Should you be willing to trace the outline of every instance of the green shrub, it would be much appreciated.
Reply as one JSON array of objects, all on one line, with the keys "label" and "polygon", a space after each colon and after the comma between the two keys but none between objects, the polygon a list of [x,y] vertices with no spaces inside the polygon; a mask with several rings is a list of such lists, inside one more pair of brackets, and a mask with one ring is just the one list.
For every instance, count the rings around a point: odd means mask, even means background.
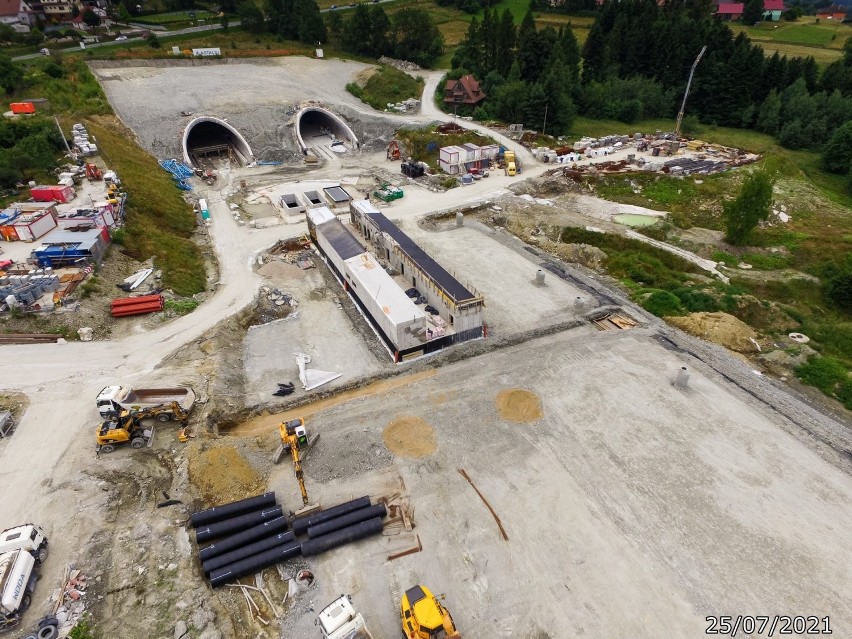
[{"label": "green shrub", "polygon": [[712,252],[711,259],[718,263],[722,263],[728,266],[735,267],[739,263],[739,259],[735,256],[727,252],[718,250]]},{"label": "green shrub", "polygon": [[849,382],[848,372],[841,362],[831,357],[816,356],[810,359],[804,364],[795,369],[796,375],[805,383],[819,389],[829,396],[834,396],[839,386]]},{"label": "green shrub", "polygon": [[69,639],[95,639],[95,635],[89,625],[87,620],[83,619],[77,623],[68,635]]},{"label": "green shrub", "polygon": [[702,289],[697,289],[686,287],[681,287],[671,291],[681,302],[684,308],[690,312],[715,312],[720,310],[721,306],[718,297],[713,295]]},{"label": "green shrub", "polygon": [[195,310],[199,305],[201,303],[194,299],[171,299],[165,301],[164,306],[165,310],[171,311],[177,315],[185,315]]},{"label": "green shrub", "polygon": [[641,303],[643,308],[653,314],[660,317],[680,316],[686,314],[678,297],[667,291],[657,290],[650,293]]},{"label": "green shrub", "polygon": [[772,270],[786,268],[789,264],[789,260],[785,255],[771,254],[769,255],[748,253],[742,256],[742,261],[751,265],[756,269],[761,270]]}]

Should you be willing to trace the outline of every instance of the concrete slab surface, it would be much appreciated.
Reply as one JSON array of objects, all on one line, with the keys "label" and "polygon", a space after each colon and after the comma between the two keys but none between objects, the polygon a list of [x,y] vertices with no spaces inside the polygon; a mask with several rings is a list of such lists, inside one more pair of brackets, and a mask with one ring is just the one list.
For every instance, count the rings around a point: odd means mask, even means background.
[{"label": "concrete slab surface", "polygon": [[[442,368],[435,375],[385,393],[360,398],[313,415],[311,422],[321,429],[323,452],[307,460],[304,476],[318,496],[358,497],[397,474],[410,500],[423,551],[392,562],[385,558],[414,539],[389,530],[387,536],[335,550],[310,560],[316,574],[323,575],[310,599],[321,606],[344,591],[365,609],[375,639],[399,636],[398,594],[418,582],[447,595],[446,601],[464,637],[703,637],[706,615],[771,614],[831,615],[835,630],[852,627],[851,588],[852,480],[776,424],[779,416],[754,404],[713,373],[694,366],[687,390],[676,389],[671,382],[683,359],[651,338],[651,330],[635,329],[628,332],[562,333]],[[346,452],[354,441],[360,451],[381,448],[384,427],[401,415],[420,417],[434,428],[437,450],[423,458],[395,457],[391,468],[380,454],[374,469],[348,466]],[[515,423],[502,417],[495,403],[499,392],[514,388],[528,389],[540,397],[544,417],[531,423]],[[463,467],[501,519],[509,538],[504,542],[490,513],[456,469]],[[310,636],[311,614],[288,619],[289,636]],[[330,481],[327,454],[333,457],[336,478]]]}]

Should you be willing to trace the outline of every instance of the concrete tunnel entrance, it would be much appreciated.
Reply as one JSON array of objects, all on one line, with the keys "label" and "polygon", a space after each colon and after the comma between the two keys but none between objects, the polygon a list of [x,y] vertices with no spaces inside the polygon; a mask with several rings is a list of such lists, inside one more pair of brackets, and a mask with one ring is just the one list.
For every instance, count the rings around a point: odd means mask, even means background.
[{"label": "concrete tunnel entrance", "polygon": [[360,143],[354,133],[342,118],[327,110],[319,107],[307,107],[298,113],[296,119],[296,131],[298,144],[303,153],[307,154],[308,149],[324,150],[340,150],[341,141],[348,151],[358,150]]},{"label": "concrete tunnel entrance", "polygon": [[206,159],[226,157],[240,165],[244,165],[254,161],[253,153],[246,139],[233,127],[223,120],[215,117],[197,117],[186,126],[182,142],[184,159],[188,164],[201,168]]}]

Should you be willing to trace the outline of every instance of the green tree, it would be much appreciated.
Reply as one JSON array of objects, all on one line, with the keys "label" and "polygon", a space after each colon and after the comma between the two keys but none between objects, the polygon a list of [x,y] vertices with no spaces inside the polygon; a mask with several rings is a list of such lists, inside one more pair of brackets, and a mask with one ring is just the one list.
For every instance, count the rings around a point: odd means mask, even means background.
[{"label": "green tree", "polygon": [[227,34],[228,32],[230,22],[228,17],[227,15],[223,15],[220,21],[221,27],[222,25],[223,32]]},{"label": "green tree", "polygon": [[15,62],[8,56],[4,54],[0,54],[0,85],[5,91],[7,95],[11,95],[22,83],[24,74],[21,65]]},{"label": "green tree", "polygon": [[772,89],[760,108],[756,125],[759,130],[773,135],[777,134],[781,124],[781,113],[782,105],[781,100],[776,90]]},{"label": "green tree", "polygon": [[359,3],[356,7],[351,18],[345,23],[343,31],[343,46],[347,51],[361,55],[368,55],[371,53],[370,48],[370,43],[372,23],[368,6],[364,3]]},{"label": "green tree", "polygon": [[607,74],[608,63],[608,53],[607,40],[602,28],[597,20],[592,26],[583,47],[583,63],[582,80],[584,84],[593,81],[600,81],[604,80]]},{"label": "green tree", "polygon": [[0,43],[5,44],[10,44],[15,40],[16,31],[12,27],[4,23],[0,23]]},{"label": "green tree", "polygon": [[295,5],[294,17],[298,27],[298,41],[309,44],[317,44],[325,41],[327,37],[327,32],[318,7],[314,0],[296,0]]},{"label": "green tree", "polygon": [[391,24],[390,20],[382,7],[377,5],[370,8],[370,39],[369,39],[371,54],[376,57],[384,55],[389,49],[388,32],[390,28]]},{"label": "green tree", "polygon": [[82,19],[85,24],[91,28],[98,27],[101,23],[101,17],[91,9],[87,9],[82,15]]},{"label": "green tree", "polygon": [[244,1],[238,6],[237,13],[243,28],[250,33],[257,34],[261,33],[265,30],[264,16],[260,9],[251,1]]},{"label": "green tree", "polygon": [[9,152],[12,166],[18,169],[25,178],[30,170],[48,170],[54,166],[56,150],[49,140],[48,136],[43,132],[29,134],[14,145]]},{"label": "green tree", "polygon": [[837,129],[823,148],[822,157],[823,168],[828,171],[833,173],[848,174],[852,168],[852,121],[847,121]]},{"label": "green tree", "polygon": [[741,20],[743,24],[750,25],[759,22],[763,19],[764,9],[764,4],[763,0],[747,0],[744,5]]},{"label": "green tree", "polygon": [[428,12],[422,9],[410,8],[404,8],[395,15],[391,30],[390,38],[395,58],[412,61],[422,66],[429,67],[434,60],[443,53],[443,37]]},{"label": "green tree", "polygon": [[334,40],[340,41],[343,33],[343,22],[341,14],[336,11],[332,11],[327,16],[326,24],[330,35]]},{"label": "green tree", "polygon": [[725,240],[734,245],[741,246],[746,244],[752,232],[760,222],[768,219],[771,212],[772,194],[774,180],[764,171],[755,171],[746,178],[736,199],[723,203],[723,219],[726,231]]}]

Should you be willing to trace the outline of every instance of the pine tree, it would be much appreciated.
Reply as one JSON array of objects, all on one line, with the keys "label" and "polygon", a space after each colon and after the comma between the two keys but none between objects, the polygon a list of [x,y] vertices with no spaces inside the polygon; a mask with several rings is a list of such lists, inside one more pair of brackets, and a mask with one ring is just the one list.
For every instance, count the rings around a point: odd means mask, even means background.
[{"label": "pine tree", "polygon": [[509,72],[513,55],[517,42],[517,36],[513,16],[507,7],[501,15],[499,25],[497,29],[497,38],[499,55],[494,69],[504,76]]},{"label": "pine tree", "polygon": [[592,26],[583,47],[583,62],[582,81],[585,84],[591,81],[602,81],[606,76],[608,64],[608,54],[606,37],[597,19]]},{"label": "pine tree", "polygon": [[743,8],[741,20],[744,25],[752,25],[759,22],[763,19],[764,9],[764,4],[763,0],[747,0]]},{"label": "pine tree", "polygon": [[745,245],[753,231],[761,221],[767,220],[771,212],[773,181],[765,171],[757,171],[746,177],[740,192],[735,200],[723,203],[723,216],[726,232],[725,241],[737,246]]}]

